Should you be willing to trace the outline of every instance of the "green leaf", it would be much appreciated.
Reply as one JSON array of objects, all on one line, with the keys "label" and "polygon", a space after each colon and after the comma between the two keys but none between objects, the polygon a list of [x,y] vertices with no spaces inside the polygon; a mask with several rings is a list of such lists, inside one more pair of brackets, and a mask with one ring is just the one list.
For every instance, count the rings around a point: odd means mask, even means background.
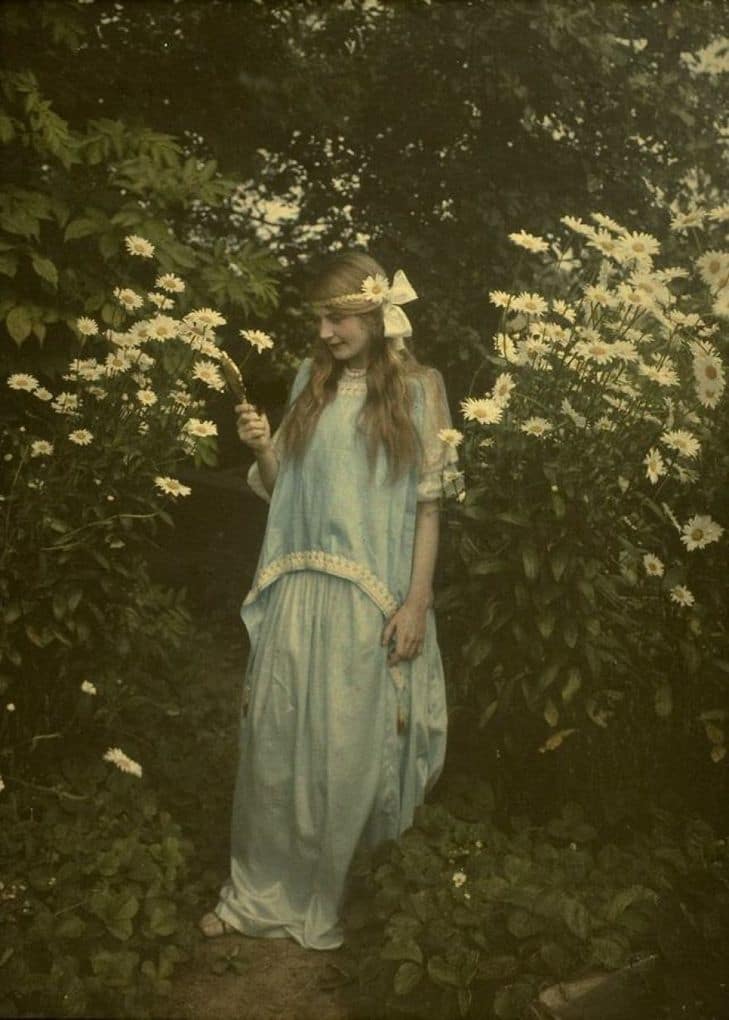
[{"label": "green leaf", "polygon": [[575,694],[580,690],[582,682],[581,672],[577,667],[573,666],[568,669],[566,681],[562,689],[561,696],[564,703],[567,704],[571,701]]},{"label": "green leaf", "polygon": [[76,915],[71,915],[60,920],[55,929],[54,934],[56,938],[66,938],[73,939],[81,937],[86,932],[86,924],[81,918]]},{"label": "green leaf", "polygon": [[570,550],[568,546],[562,545],[556,547],[550,551],[549,556],[551,571],[555,581],[559,582],[563,575],[569,560]]},{"label": "green leaf", "polygon": [[657,894],[653,890],[641,885],[633,885],[622,890],[614,896],[607,907],[606,916],[612,922],[618,921],[627,908],[636,902],[647,900],[651,902],[656,902],[657,898]]},{"label": "green leaf", "polygon": [[614,934],[595,936],[589,939],[590,950],[593,961],[609,969],[616,969],[624,965],[627,961],[630,949],[630,942],[619,934]]},{"label": "green leaf", "polygon": [[36,274],[50,283],[55,288],[58,284],[58,272],[53,262],[49,259],[34,253],[30,255],[33,267]]},{"label": "green leaf", "polygon": [[571,932],[579,938],[584,941],[589,937],[590,929],[590,918],[588,913],[584,906],[577,900],[571,897],[566,897],[562,909],[562,917],[565,923]]},{"label": "green leaf", "polygon": [[420,982],[424,974],[423,967],[411,962],[405,962],[399,967],[394,976],[393,983],[394,993],[399,996],[404,996],[411,992]]},{"label": "green leaf", "polygon": [[447,960],[440,956],[433,956],[428,960],[427,967],[428,974],[432,981],[441,987],[459,987],[460,983],[456,969],[445,961]]},{"label": "green leaf", "polygon": [[510,955],[497,955],[486,957],[480,961],[478,969],[478,977],[484,981],[507,980],[515,975],[519,970],[519,962],[516,956]]},{"label": "green leaf", "polygon": [[10,335],[15,342],[19,346],[27,339],[31,331],[32,325],[28,310],[21,306],[16,306],[7,313],[5,321],[8,331]]},{"label": "green leaf", "polygon": [[104,227],[103,223],[87,218],[82,217],[70,221],[66,227],[64,234],[64,241],[82,238],[101,231]]},{"label": "green leaf", "polygon": [[414,939],[406,939],[394,939],[385,944],[380,953],[383,959],[412,961],[418,964],[423,964],[423,956],[421,948]]},{"label": "green leaf", "polygon": [[579,633],[577,623],[573,616],[569,616],[564,619],[562,626],[563,637],[565,642],[569,648],[574,648],[577,643]]},{"label": "green leaf", "polygon": [[466,1017],[470,1011],[473,996],[470,988],[465,988],[462,987],[457,990],[459,1012],[462,1017]]},{"label": "green leaf", "polygon": [[531,543],[524,543],[521,549],[523,567],[526,578],[531,581],[535,581],[539,574],[539,556],[536,547]]},{"label": "green leaf", "polygon": [[507,511],[495,515],[495,519],[499,521],[521,527],[531,527],[531,521],[527,515],[514,511]]},{"label": "green leaf", "polygon": [[17,256],[11,253],[2,253],[0,256],[0,273],[1,273],[10,277],[14,277],[16,273],[18,264],[18,260]]},{"label": "green leaf", "polygon": [[148,901],[144,906],[149,919],[150,930],[157,936],[167,936],[172,934],[178,929],[177,908],[173,901],[161,898]]},{"label": "green leaf", "polygon": [[543,930],[544,924],[543,920],[535,915],[525,910],[517,909],[510,912],[507,919],[507,930],[515,937],[521,939],[529,938]]}]

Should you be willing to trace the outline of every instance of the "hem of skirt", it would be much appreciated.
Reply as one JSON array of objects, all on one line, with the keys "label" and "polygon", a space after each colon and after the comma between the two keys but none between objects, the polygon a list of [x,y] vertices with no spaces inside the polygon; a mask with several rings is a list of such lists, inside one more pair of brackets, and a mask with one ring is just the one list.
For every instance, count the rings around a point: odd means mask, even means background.
[{"label": "hem of skirt", "polygon": [[291,938],[304,948],[322,951],[338,949],[344,944],[343,934],[338,933],[333,936],[334,942],[329,941],[324,944],[308,941],[296,926],[272,922],[262,922],[251,919],[241,920],[241,916],[223,902],[216,906],[214,913],[223,921],[235,928],[237,932],[248,937],[261,938]]}]

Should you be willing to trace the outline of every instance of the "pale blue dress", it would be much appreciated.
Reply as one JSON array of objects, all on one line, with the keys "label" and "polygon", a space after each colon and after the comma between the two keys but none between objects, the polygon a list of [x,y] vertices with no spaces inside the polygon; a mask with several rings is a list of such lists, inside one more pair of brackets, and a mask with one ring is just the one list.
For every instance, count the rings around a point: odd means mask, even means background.
[{"label": "pale blue dress", "polygon": [[[231,825],[231,875],[222,888],[216,914],[241,932],[252,936],[291,937],[307,948],[334,949],[343,943],[339,912],[354,851],[398,836],[412,824],[414,811],[440,774],[444,762],[447,717],[444,678],[433,610],[429,608],[422,654],[389,668],[380,638],[386,622],[408,593],[411,572],[417,500],[440,498],[455,470],[456,452],[437,438],[438,429],[452,427],[442,377],[430,368],[424,380],[413,379],[413,420],[423,441],[425,459],[393,485],[386,478],[386,459],[381,449],[372,482],[369,478],[364,437],[354,427],[366,395],[366,380],[344,371],[335,399],[325,407],[301,462],[283,456],[279,428],[273,438],[281,461],[270,504],[266,530],[254,580],[240,611],[250,639],[239,745],[239,762]],[[287,404],[291,405],[310,377],[311,359],[306,359],[298,370]],[[249,485],[268,501],[255,462],[248,474]]]}]

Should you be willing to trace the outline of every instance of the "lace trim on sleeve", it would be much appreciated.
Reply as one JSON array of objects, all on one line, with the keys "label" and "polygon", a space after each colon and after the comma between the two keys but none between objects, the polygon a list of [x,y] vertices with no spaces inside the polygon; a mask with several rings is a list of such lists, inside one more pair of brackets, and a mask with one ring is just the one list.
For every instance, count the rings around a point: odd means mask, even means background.
[{"label": "lace trim on sleeve", "polygon": [[457,449],[443,442],[438,435],[441,430],[453,428],[444,382],[441,373],[432,367],[423,378],[424,396],[423,422],[421,432],[421,438],[423,445],[423,455],[417,488],[417,501],[432,500],[457,495],[462,485],[462,473],[458,468],[458,456]]}]

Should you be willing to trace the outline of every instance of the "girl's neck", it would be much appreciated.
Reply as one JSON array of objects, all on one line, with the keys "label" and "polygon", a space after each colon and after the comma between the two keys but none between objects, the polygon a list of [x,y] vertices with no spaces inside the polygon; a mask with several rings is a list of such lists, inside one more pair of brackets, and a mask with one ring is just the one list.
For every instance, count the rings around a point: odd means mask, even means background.
[{"label": "girl's neck", "polygon": [[346,363],[343,367],[343,374],[352,377],[361,377],[366,375],[367,371],[367,367],[349,367]]}]

